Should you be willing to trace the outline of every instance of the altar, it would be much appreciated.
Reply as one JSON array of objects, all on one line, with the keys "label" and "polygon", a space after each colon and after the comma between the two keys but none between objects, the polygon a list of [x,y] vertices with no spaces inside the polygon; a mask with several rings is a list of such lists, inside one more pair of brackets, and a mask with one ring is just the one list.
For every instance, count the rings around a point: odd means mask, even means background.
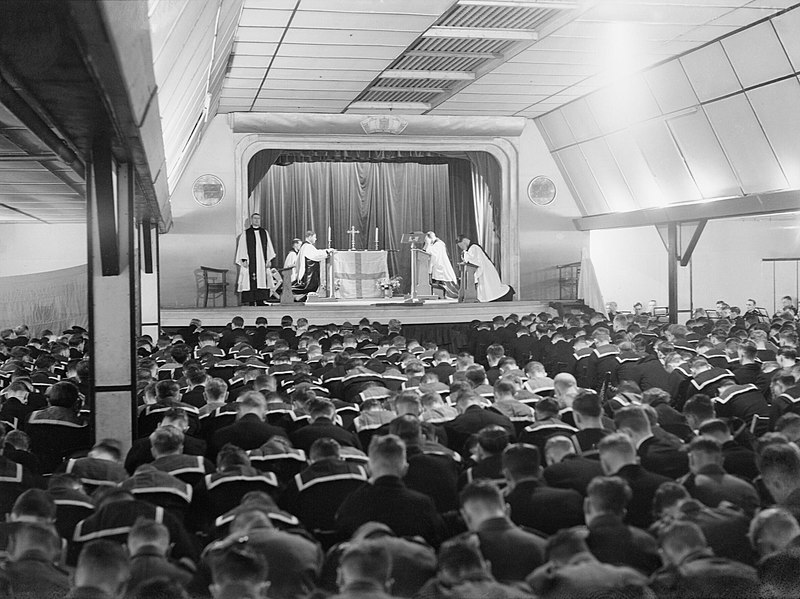
[{"label": "altar", "polygon": [[346,250],[333,253],[329,259],[332,263],[332,271],[334,298],[347,299],[378,298],[383,296],[383,291],[378,284],[381,279],[389,279],[387,253],[383,250]]}]

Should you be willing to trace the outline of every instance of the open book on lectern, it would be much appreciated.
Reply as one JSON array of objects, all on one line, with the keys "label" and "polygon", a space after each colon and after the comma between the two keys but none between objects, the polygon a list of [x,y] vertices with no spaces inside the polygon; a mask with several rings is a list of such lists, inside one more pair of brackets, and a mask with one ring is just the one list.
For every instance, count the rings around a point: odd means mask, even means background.
[{"label": "open book on lectern", "polygon": [[413,232],[411,233],[406,233],[402,234],[400,242],[402,244],[411,244],[412,248],[416,247],[418,245],[424,245],[425,234],[422,232]]}]

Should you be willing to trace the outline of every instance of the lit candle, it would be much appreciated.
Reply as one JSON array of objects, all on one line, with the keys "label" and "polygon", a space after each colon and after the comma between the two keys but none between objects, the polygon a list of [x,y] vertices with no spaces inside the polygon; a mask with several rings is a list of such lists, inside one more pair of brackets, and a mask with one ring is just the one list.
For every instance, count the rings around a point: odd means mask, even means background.
[{"label": "lit candle", "polygon": [[375,249],[378,249],[379,239],[379,231],[377,226],[375,229]]},{"label": "lit candle", "polygon": [[331,232],[331,228],[329,225],[328,229],[327,242],[327,246],[328,248],[332,247],[332,239]]}]

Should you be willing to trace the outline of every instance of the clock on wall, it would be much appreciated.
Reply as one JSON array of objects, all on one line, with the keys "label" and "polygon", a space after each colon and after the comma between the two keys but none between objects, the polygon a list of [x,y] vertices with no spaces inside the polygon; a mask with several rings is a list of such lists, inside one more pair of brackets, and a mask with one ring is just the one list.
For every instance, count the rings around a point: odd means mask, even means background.
[{"label": "clock on wall", "polygon": [[225,194],[225,189],[224,184],[221,179],[214,175],[207,174],[199,177],[194,181],[192,188],[193,197],[198,204],[208,207],[213,206],[221,202]]},{"label": "clock on wall", "polygon": [[550,204],[555,200],[556,194],[556,187],[553,181],[549,178],[545,176],[537,176],[531,180],[527,188],[527,194],[531,202],[540,206],[545,206]]}]

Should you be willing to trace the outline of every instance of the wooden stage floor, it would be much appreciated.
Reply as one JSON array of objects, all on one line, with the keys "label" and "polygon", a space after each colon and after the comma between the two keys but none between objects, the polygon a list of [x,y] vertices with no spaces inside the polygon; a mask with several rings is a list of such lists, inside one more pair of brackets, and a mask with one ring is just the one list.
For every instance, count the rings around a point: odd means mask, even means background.
[{"label": "wooden stage floor", "polygon": [[271,326],[277,325],[283,315],[289,314],[295,319],[302,317],[307,318],[310,324],[341,323],[347,321],[355,324],[363,317],[386,324],[391,319],[397,319],[406,324],[424,324],[467,323],[473,320],[487,321],[498,315],[537,313],[548,310],[547,301],[521,301],[490,303],[459,303],[453,300],[428,300],[421,304],[405,304],[402,298],[388,299],[342,300],[304,304],[299,303],[289,306],[279,304],[259,307],[244,306],[203,308],[161,308],[161,327],[180,327],[188,325],[192,318],[200,318],[204,326],[220,327],[228,324],[234,316],[239,315],[243,317],[247,326],[253,325],[257,316],[265,316]]}]

